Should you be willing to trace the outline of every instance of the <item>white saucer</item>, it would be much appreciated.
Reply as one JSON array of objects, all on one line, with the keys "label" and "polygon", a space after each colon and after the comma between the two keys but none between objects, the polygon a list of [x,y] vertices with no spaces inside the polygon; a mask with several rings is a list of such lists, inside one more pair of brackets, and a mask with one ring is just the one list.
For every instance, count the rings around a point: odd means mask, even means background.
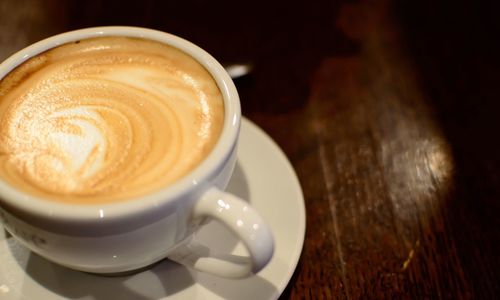
[{"label": "white saucer", "polygon": [[[79,272],[63,268],[33,254],[6,235],[5,231],[0,228],[0,299],[42,299],[47,300],[60,299],[101,300],[106,299],[135,300],[158,299],[277,299],[288,283],[297,265],[303,244],[305,231],[305,210],[302,191],[295,173],[286,157],[276,144],[258,127],[246,119],[243,119],[237,166],[228,188],[233,193],[249,201],[262,215],[273,230],[276,245],[274,255],[269,265],[257,275],[246,279],[236,280],[223,279],[193,271],[172,262],[165,260],[142,272],[133,275],[120,277],[104,277]],[[202,228],[197,237],[214,248],[238,254],[243,247],[222,227],[214,222]]]}]

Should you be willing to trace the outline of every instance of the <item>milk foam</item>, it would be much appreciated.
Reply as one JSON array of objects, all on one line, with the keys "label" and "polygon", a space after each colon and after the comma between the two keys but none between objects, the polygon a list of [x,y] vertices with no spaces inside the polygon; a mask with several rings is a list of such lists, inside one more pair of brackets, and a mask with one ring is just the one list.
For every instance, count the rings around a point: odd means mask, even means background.
[{"label": "milk foam", "polygon": [[104,37],[64,45],[42,54],[20,66],[0,82],[0,176],[12,184],[32,193],[52,199],[90,203],[115,201],[145,194],[170,184],[197,166],[212,149],[220,133],[223,120],[223,102],[219,89],[211,76],[202,66],[179,50],[154,42],[124,37]]}]

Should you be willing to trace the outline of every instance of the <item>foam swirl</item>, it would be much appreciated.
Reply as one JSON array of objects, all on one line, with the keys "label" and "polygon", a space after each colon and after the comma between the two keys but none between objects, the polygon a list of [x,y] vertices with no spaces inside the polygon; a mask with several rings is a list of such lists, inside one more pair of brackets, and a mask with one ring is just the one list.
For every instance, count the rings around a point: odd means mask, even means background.
[{"label": "foam swirl", "polygon": [[35,194],[66,201],[105,202],[141,195],[165,186],[187,173],[203,159],[212,148],[220,132],[223,119],[223,107],[221,95],[214,80],[204,68],[187,55],[173,48],[154,42],[130,38],[108,37],[87,40],[62,46],[42,54],[20,66],[0,82],[0,175],[10,183]]}]

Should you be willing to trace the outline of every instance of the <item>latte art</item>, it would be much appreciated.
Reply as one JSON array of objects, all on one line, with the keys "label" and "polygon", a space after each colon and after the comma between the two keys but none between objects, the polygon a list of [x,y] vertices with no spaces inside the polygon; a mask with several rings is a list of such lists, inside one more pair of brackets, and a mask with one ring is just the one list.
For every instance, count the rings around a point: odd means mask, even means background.
[{"label": "latte art", "polygon": [[198,63],[183,52],[159,43],[139,39],[119,37],[105,37],[86,40],[61,46],[41,54],[18,67],[0,82],[0,176],[10,183],[34,194],[56,200],[89,202],[108,202],[145,194],[170,184],[197,166],[212,149],[220,133],[223,120],[223,102],[219,89],[210,74]]}]

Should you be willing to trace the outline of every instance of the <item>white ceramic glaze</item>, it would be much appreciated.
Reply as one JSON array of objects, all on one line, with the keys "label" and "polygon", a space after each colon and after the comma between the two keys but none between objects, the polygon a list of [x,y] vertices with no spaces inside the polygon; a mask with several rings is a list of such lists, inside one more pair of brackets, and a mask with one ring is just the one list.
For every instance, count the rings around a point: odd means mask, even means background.
[{"label": "white ceramic glaze", "polygon": [[[237,280],[227,279],[196,271],[168,260],[164,260],[141,272],[119,277],[103,277],[68,269],[52,263],[32,253],[11,237],[7,237],[0,228],[0,300],[51,300],[74,299],[86,300],[109,299],[132,300],[142,299],[175,300],[219,300],[223,299],[256,300],[277,299],[284,289],[292,276],[301,253],[305,230],[305,210],[303,197],[298,180],[289,162],[279,149],[266,134],[243,117],[242,122],[240,142],[236,167],[227,188],[229,192],[247,200],[267,220],[275,236],[275,253],[267,266],[256,275]],[[243,246],[228,230],[217,222],[210,222],[196,233],[195,238],[215,251],[241,255],[246,251]]]},{"label": "white ceramic glaze", "polygon": [[[247,276],[262,269],[273,256],[273,240],[271,232],[261,216],[245,201],[223,191],[232,173],[235,162],[241,115],[238,95],[231,79],[221,65],[205,51],[184,39],[159,31],[134,27],[99,27],[74,31],[55,36],[39,42],[15,54],[0,65],[0,78],[25,60],[41,52],[61,44],[91,37],[113,35],[139,37],[160,41],[181,49],[199,61],[214,77],[224,97],[225,119],[221,137],[208,157],[195,169],[176,183],[154,193],[128,201],[99,205],[74,205],[42,200],[24,193],[0,181],[0,216],[6,229],[31,250],[50,260],[74,269],[97,273],[115,273],[138,269],[169,256],[183,264],[222,276],[233,277]],[[208,218],[219,220],[242,240],[249,253],[249,259],[209,253],[192,241],[191,236]]]}]

